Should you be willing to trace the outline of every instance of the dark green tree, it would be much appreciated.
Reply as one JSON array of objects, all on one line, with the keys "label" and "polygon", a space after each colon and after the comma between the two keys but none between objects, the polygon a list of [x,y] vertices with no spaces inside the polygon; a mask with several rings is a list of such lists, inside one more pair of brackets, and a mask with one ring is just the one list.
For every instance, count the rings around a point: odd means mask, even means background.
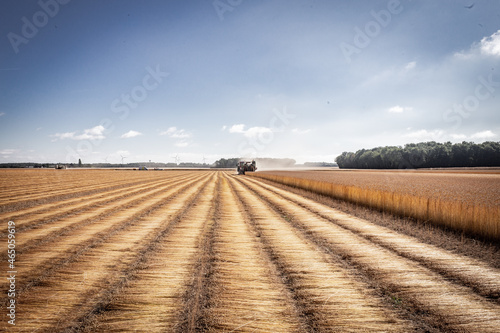
[{"label": "dark green tree", "polygon": [[454,144],[450,142],[442,143],[432,142],[414,143],[407,144],[403,147],[397,147],[391,146],[368,149],[361,149],[355,152],[344,152],[335,159],[340,168],[380,169],[381,168],[390,169],[452,167],[485,167],[500,166],[500,142],[485,142],[481,144],[477,144],[469,142],[465,142]]}]

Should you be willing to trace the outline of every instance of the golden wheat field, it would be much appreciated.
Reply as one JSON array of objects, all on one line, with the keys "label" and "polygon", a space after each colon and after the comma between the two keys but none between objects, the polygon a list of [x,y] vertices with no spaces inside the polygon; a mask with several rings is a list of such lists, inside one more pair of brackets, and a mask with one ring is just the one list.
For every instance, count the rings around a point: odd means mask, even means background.
[{"label": "golden wheat field", "polygon": [[497,332],[500,325],[500,269],[480,259],[456,253],[345,213],[283,187],[254,177],[238,176],[232,171],[202,170],[135,171],[129,170],[0,170],[0,200],[1,314],[0,331],[25,332]]},{"label": "golden wheat field", "polygon": [[270,171],[252,175],[325,195],[378,209],[384,211],[435,223],[459,231],[477,235],[500,242],[500,171],[420,171],[416,172],[400,171],[359,171],[339,170],[337,171]]}]

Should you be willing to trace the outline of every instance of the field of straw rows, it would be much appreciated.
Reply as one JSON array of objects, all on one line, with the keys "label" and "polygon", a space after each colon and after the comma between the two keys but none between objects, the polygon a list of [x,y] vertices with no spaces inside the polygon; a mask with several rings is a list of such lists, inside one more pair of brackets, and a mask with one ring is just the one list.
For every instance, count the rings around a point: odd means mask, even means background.
[{"label": "field of straw rows", "polygon": [[[0,210],[1,220],[0,247],[1,331],[24,332],[121,332],[125,331],[168,332],[498,332],[500,325],[500,270],[478,259],[466,257],[341,212],[283,187],[254,177],[236,176],[233,171],[181,171],[55,170],[0,170]],[[8,290],[13,287],[8,277],[8,221],[15,222],[15,326],[9,324]]]}]

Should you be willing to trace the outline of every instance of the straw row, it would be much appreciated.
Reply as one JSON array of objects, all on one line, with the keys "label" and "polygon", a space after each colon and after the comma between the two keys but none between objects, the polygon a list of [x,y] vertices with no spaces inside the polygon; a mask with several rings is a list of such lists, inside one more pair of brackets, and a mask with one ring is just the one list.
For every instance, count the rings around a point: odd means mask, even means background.
[{"label": "straw row", "polygon": [[132,184],[121,184],[118,186],[104,187],[97,192],[90,194],[84,191],[75,192],[73,197],[68,199],[42,204],[29,208],[22,209],[15,212],[0,213],[0,219],[8,219],[22,221],[23,224],[27,224],[32,220],[37,219],[42,213],[44,219],[53,219],[57,218],[63,214],[68,214],[80,211],[98,204],[103,204],[110,203],[114,200],[124,197],[133,195],[139,191],[144,191],[167,182],[172,182],[175,178],[170,178],[163,180],[154,180],[135,182]]},{"label": "straw row", "polygon": [[259,240],[250,229],[243,212],[229,186],[227,178],[223,178],[219,194],[220,202],[220,209],[217,215],[217,227],[214,234],[213,245],[213,274],[210,280],[209,307],[205,312],[207,326],[209,331],[232,332],[300,332],[302,327],[299,319],[291,301],[287,296],[285,287],[279,278],[272,269],[272,265]]},{"label": "straw row", "polygon": [[[96,316],[94,321],[84,329],[90,332],[102,331],[111,332],[136,331],[161,332],[172,332],[179,326],[184,308],[184,296],[190,283],[196,261],[203,249],[201,245],[213,223],[213,210],[212,203],[215,197],[215,190],[216,178],[210,181],[197,198],[194,205],[179,218],[175,226],[167,236],[159,242],[154,252],[147,255],[143,266],[134,273],[133,278],[118,294],[106,308],[106,312]],[[185,206],[186,202],[178,201],[173,209],[178,210]],[[153,218],[149,217],[143,221],[145,225],[151,223]]]},{"label": "straw row", "polygon": [[[286,200],[297,204],[313,213],[357,234],[370,241],[385,247],[403,256],[419,262],[435,271],[458,280],[463,284],[473,287],[481,295],[491,298],[500,298],[500,270],[492,267],[479,260],[450,252],[429,244],[423,243],[412,237],[404,235],[389,229],[352,216],[294,193],[251,179],[247,180],[259,187],[250,186],[264,197],[274,202],[277,198],[274,194]],[[258,189],[263,188],[272,192],[263,192]]]},{"label": "straw row", "polygon": [[[64,216],[67,214],[62,214],[63,218],[51,220],[45,219],[43,215],[37,219],[31,220],[31,228],[27,229],[25,224],[19,221],[15,220],[18,234],[16,241],[18,254],[24,253],[42,243],[53,242],[56,238],[66,234],[81,234],[80,228],[83,228],[114,214],[123,214],[125,219],[130,216],[131,211],[124,210],[125,207],[135,208],[140,210],[148,207],[140,207],[146,202],[150,202],[154,198],[165,194],[172,195],[179,189],[178,185],[185,185],[187,178],[179,181],[156,186],[152,187],[148,190],[142,191],[131,197],[128,196],[109,205],[102,205],[91,207],[87,210],[79,212],[74,215]],[[0,242],[0,258],[4,258],[7,254],[6,248],[7,242]],[[107,226],[101,223],[100,226],[104,231]],[[189,182],[194,183],[197,178],[193,177]],[[89,237],[93,237],[90,233]],[[69,238],[70,243],[72,238]]]},{"label": "straw row", "polygon": [[[88,213],[81,216],[82,220],[73,217],[58,222],[62,224],[73,223],[78,224],[68,230],[55,231],[49,236],[44,236],[40,242],[35,243],[35,232],[49,230],[51,228],[33,229],[33,233],[26,232],[18,234],[19,243],[16,243],[19,250],[17,257],[18,261],[16,265],[18,272],[16,279],[17,294],[25,288],[42,279],[56,268],[66,265],[93,247],[106,241],[111,235],[119,233],[137,222],[140,218],[161,207],[165,205],[183,189],[189,189],[188,194],[192,189],[188,188],[198,186],[203,175],[194,175],[195,177],[188,183],[180,183],[171,188],[165,187],[156,191],[154,195],[146,193],[143,199],[136,201],[130,201],[126,206],[119,206],[120,209],[114,209],[112,213],[105,216],[98,216],[93,219],[88,219]],[[5,288],[7,281],[0,281],[0,288]],[[33,241],[32,246],[25,246],[25,242]]]},{"label": "straw row", "polygon": [[[268,190],[246,181],[241,180],[254,191],[256,195],[263,198],[282,213],[288,216],[292,225],[317,243],[326,245],[331,251],[349,259],[352,264],[366,274],[381,287],[391,293],[409,309],[430,314],[428,321],[431,325],[445,330],[475,332],[497,332],[500,325],[500,306],[485,299],[475,294],[468,288],[451,283],[447,279],[411,260],[405,258],[331,222],[318,216],[307,209]],[[357,223],[354,219],[345,223]]]},{"label": "straw row", "polygon": [[[168,197],[170,193],[152,200],[152,204],[136,208],[139,209],[150,208],[151,212],[141,217],[134,219],[129,223],[109,234],[105,241],[94,244],[67,264],[57,269],[57,274],[52,274],[46,277],[41,284],[33,287],[18,298],[19,310],[18,314],[19,320],[18,325],[22,331],[30,331],[36,329],[40,331],[61,331],[69,327],[79,326],[82,321],[107,303],[109,297],[120,290],[122,283],[128,280],[145,258],[152,245],[159,241],[155,238],[168,228],[196,198],[206,182],[199,179],[193,186],[173,197],[171,201],[154,208],[156,204]],[[99,224],[110,225],[118,223],[122,219],[111,217],[102,220]],[[58,248],[59,242],[52,244],[55,251],[64,256],[65,250]],[[72,235],[73,242],[82,243],[78,236]],[[130,214],[134,217],[134,213],[129,207]]]},{"label": "straw row", "polygon": [[[2,170],[0,177],[10,177],[11,182],[7,182],[3,188],[5,197],[0,202],[0,211],[8,211],[17,210],[37,204],[48,202],[63,200],[67,198],[71,198],[82,193],[89,194],[97,193],[108,188],[119,187],[123,185],[129,186],[137,183],[137,181],[146,181],[150,179],[155,179],[154,175],[145,176],[144,174],[132,174],[132,171],[119,173],[111,170],[67,170],[63,171],[57,170],[52,170],[48,173],[42,172],[37,183],[33,184],[26,181],[21,177],[27,174],[17,170]],[[21,179],[21,184],[24,184],[24,189],[11,192],[12,184],[17,179]],[[54,181],[59,178],[61,181]],[[36,173],[40,171],[30,171]]]},{"label": "straw row", "polygon": [[[135,199],[139,197],[147,197],[147,194],[152,195],[155,189],[168,187],[189,179],[186,177],[180,177],[163,180],[157,180],[151,184],[136,185],[106,192],[86,196],[85,194],[74,199],[58,201],[57,203],[49,203],[43,204],[30,208],[19,210],[15,214],[11,213],[0,214],[0,218],[17,221],[16,227],[19,232],[53,221],[56,221],[69,215],[80,214],[87,210],[98,211],[95,209],[112,207],[116,201],[120,200],[121,206],[127,205],[127,200],[121,200],[129,198]],[[5,237],[7,234],[1,234],[0,237]]]},{"label": "straw row", "polygon": [[288,280],[298,302],[312,329],[321,332],[406,332],[412,330],[412,323],[398,318],[387,306],[383,300],[373,294],[368,285],[361,281],[349,270],[340,263],[333,261],[315,244],[308,240],[301,234],[286,220],[279,214],[270,208],[267,203],[232,178],[231,183],[239,198],[244,204],[261,236]]}]

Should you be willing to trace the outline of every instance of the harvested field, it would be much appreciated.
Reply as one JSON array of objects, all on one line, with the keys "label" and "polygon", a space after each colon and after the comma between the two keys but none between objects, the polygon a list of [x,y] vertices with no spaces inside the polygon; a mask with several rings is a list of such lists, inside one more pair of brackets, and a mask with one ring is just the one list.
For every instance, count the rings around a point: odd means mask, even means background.
[{"label": "harvested field", "polygon": [[[500,325],[500,270],[481,259],[456,253],[337,210],[329,206],[255,177],[237,176],[231,171],[202,171],[32,170],[0,170],[0,204],[3,227],[0,232],[1,288],[1,331],[24,332],[396,332],[497,332]],[[8,306],[12,298],[6,293],[13,285],[8,280],[8,221],[14,221],[16,229],[15,286],[15,326],[8,323]]]},{"label": "harvested field", "polygon": [[363,171],[339,170],[335,171],[270,171],[251,174],[253,176],[271,180],[283,184],[308,190],[335,198],[363,205],[383,211],[417,219],[423,221],[429,221],[456,230],[494,240],[500,240],[500,171],[457,171],[453,172],[439,171]]}]

